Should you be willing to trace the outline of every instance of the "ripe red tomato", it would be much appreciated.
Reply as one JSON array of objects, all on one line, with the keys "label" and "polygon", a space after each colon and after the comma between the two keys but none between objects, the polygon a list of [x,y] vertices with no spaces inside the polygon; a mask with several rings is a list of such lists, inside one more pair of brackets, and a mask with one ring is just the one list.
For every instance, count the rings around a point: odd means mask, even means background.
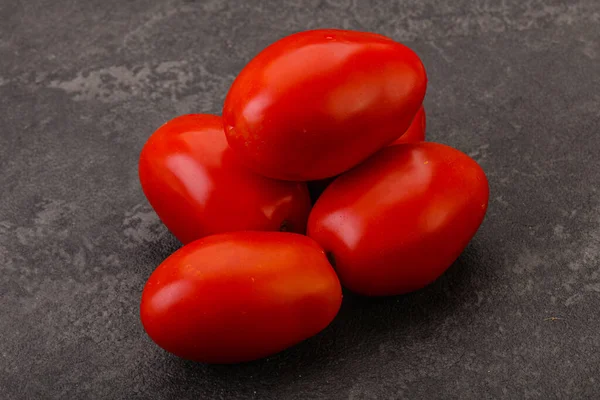
[{"label": "ripe red tomato", "polygon": [[407,131],[392,143],[392,145],[406,143],[411,143],[423,141],[425,140],[426,130],[426,115],[425,110],[422,105],[421,107],[415,116],[412,122]]},{"label": "ripe red tomato", "polygon": [[[422,105],[406,132],[397,139],[391,145],[406,143],[420,142],[425,140],[426,122],[426,117],[424,108]],[[307,182],[308,188],[310,194],[311,200],[314,204],[330,183],[334,181],[335,177],[328,178]]]},{"label": "ripe red tomato", "polygon": [[226,142],[221,117],[210,115],[192,114],[178,117],[168,122],[157,130],[149,139],[142,150],[139,162],[139,176],[144,193],[160,218],[176,237],[184,244],[210,234],[241,230],[283,230],[304,233],[311,204],[306,184],[273,180],[254,173],[239,163]]},{"label": "ripe red tomato", "polygon": [[409,127],[424,98],[427,84],[426,72],[420,59],[411,49],[382,35],[362,32],[326,29],[301,32],[284,38],[269,46],[248,63],[235,80],[226,97],[223,114],[228,142],[236,153],[249,167],[266,176],[279,179],[305,181],[327,178],[344,172],[391,142]]},{"label": "ripe red tomato", "polygon": [[281,351],[320,332],[332,321],[340,308],[342,296],[339,280],[324,253],[314,240],[298,234],[277,232],[236,232],[205,237],[184,247],[165,260],[152,274],[144,287],[141,303],[141,320],[148,335],[162,348],[180,357],[206,363],[237,363],[261,358]]},{"label": "ripe red tomato", "polygon": [[325,191],[315,205],[309,218],[308,234],[333,256],[336,271],[343,285],[356,293],[368,295],[396,295],[420,289],[438,278],[457,258],[477,231],[485,216],[489,196],[487,179],[481,167],[472,159],[456,149],[437,143],[421,142],[391,146],[382,150],[364,163],[337,178]]}]

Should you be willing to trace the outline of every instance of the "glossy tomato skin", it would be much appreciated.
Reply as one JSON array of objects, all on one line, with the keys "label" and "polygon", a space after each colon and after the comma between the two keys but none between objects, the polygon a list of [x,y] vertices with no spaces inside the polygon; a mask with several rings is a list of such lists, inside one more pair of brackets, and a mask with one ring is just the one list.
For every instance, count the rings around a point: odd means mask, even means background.
[{"label": "glossy tomato skin", "polygon": [[335,260],[335,268],[343,285],[356,293],[375,296],[403,294],[422,288],[435,280],[455,261],[479,228],[487,209],[489,193],[487,179],[481,167],[467,155],[448,146],[436,143],[421,142],[387,147],[356,168],[342,175],[327,188],[315,205],[309,218],[308,235],[316,240]]},{"label": "glossy tomato skin", "polygon": [[[410,143],[423,141],[425,140],[426,126],[426,114],[423,106],[420,108],[406,132],[393,142],[390,146],[397,144]],[[312,203],[314,204],[330,183],[334,181],[336,177],[331,177],[329,178],[307,182],[307,184]]]},{"label": "glossy tomato skin", "polygon": [[144,193],[159,217],[177,238],[185,244],[207,235],[237,230],[258,230],[273,231],[282,230],[304,233],[311,204],[309,194],[305,183],[277,181],[259,175],[249,170],[237,160],[226,141],[221,118],[213,115],[191,114],[177,117],[161,127],[149,138],[142,151],[139,162],[139,176]]},{"label": "glossy tomato skin", "polygon": [[389,144],[409,127],[424,98],[427,84],[426,72],[420,58],[409,48],[384,36],[372,33],[327,29],[302,32],[285,37],[265,49],[249,62],[235,80],[226,97],[223,112],[226,133],[230,145],[247,165],[263,175],[278,179],[303,181],[323,179],[337,175],[356,165],[381,148]]},{"label": "glossy tomato skin", "polygon": [[392,145],[398,144],[420,142],[425,140],[426,134],[426,113],[423,105],[421,107],[415,116],[411,124],[404,134],[403,134],[392,143]]},{"label": "glossy tomato skin", "polygon": [[162,348],[180,357],[206,363],[236,363],[254,360],[277,353],[318,333],[332,321],[340,308],[342,296],[339,280],[321,248],[312,239],[298,234],[278,232],[236,232],[206,237],[185,246],[164,261],[152,274],[144,287],[141,304],[141,320],[148,335]]}]

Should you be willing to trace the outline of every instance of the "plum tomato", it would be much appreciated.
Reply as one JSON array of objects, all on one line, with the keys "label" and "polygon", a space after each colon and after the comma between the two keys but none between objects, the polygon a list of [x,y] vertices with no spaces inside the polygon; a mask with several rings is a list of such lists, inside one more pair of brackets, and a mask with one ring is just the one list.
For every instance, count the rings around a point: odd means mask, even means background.
[{"label": "plum tomato", "polygon": [[272,355],[315,335],[329,325],[339,310],[342,298],[340,283],[323,250],[309,237],[293,233],[247,231],[221,234],[205,237],[185,246],[166,259],[151,275],[143,290],[140,310],[142,323],[146,332],[156,344],[179,357],[205,363],[235,363],[249,361]]},{"label": "plum tomato", "polygon": [[311,205],[309,194],[305,183],[281,181],[266,178],[249,170],[237,160],[226,140],[221,118],[213,115],[190,114],[177,117],[160,127],[148,140],[142,149],[139,161],[139,176],[142,188],[149,202],[169,230],[184,244],[207,235],[242,230],[275,231],[279,230],[304,233]]},{"label": "plum tomato", "polygon": [[342,285],[354,292],[366,295],[397,295],[417,290],[434,281],[455,261],[475,234],[483,220],[487,210],[489,193],[488,182],[483,170],[473,159],[456,149],[439,143],[421,142],[391,146],[383,149],[364,163],[339,177],[327,187],[311,211],[308,224],[308,235],[314,239],[329,253]]},{"label": "plum tomato", "polygon": [[375,33],[332,29],[319,29],[298,33],[282,38],[263,50],[242,69],[227,94],[223,110],[223,118],[228,141],[232,148],[248,167],[268,177],[285,180],[308,181],[335,176],[358,164],[383,147],[391,143],[408,128],[424,99],[427,83],[426,71],[419,56],[408,47],[389,38]]}]

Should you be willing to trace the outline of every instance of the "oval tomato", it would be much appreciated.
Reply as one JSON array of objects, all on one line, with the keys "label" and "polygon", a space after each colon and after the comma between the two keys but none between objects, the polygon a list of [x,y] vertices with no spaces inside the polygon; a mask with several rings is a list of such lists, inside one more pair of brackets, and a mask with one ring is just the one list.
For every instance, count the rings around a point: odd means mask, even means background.
[{"label": "oval tomato", "polygon": [[338,30],[313,30],[290,35],[269,46],[248,63],[235,80],[226,97],[223,114],[228,141],[232,148],[249,167],[262,174],[273,178],[302,181],[323,179],[344,172],[391,142],[407,129],[423,101],[427,84],[425,69],[419,57],[409,48],[386,37],[372,33]]},{"label": "oval tomato", "polygon": [[142,151],[139,162],[139,176],[144,193],[157,214],[174,235],[184,244],[210,234],[242,230],[283,230],[304,233],[311,204],[306,184],[302,183],[278,181],[263,177],[249,170],[239,163],[227,143],[221,118],[213,115],[191,114],[175,118],[161,127],[149,138]]},{"label": "oval tomato", "polygon": [[354,292],[367,295],[396,295],[420,289],[438,278],[457,258],[477,231],[484,218],[488,202],[488,184],[484,172],[474,160],[456,149],[437,143],[420,142],[421,143],[395,145],[384,149],[364,163],[336,179],[319,198],[309,217],[308,234],[333,256],[336,271],[343,285]]},{"label": "oval tomato", "polygon": [[[419,142],[425,140],[426,122],[426,117],[424,108],[422,105],[406,132],[393,142],[390,146],[397,144]],[[330,183],[334,181],[335,177],[328,178],[307,182],[308,189],[310,194],[311,200],[314,204]]]},{"label": "oval tomato", "polygon": [[411,124],[404,134],[403,134],[397,139],[391,145],[406,143],[410,143],[425,141],[426,131],[426,115],[425,110],[422,105],[421,107],[415,116]]},{"label": "oval tomato", "polygon": [[144,287],[141,304],[141,320],[148,335],[162,348],[180,357],[206,363],[233,363],[254,360],[283,350],[318,333],[332,321],[340,308],[342,296],[339,280],[322,250],[313,239],[298,234],[277,232],[237,232],[206,237],[183,247],[165,260],[152,274]]}]

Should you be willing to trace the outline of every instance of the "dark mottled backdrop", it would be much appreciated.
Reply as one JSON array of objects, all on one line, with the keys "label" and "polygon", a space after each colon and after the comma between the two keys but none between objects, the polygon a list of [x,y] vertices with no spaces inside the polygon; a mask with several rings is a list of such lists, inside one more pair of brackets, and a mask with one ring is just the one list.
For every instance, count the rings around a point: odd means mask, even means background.
[{"label": "dark mottled backdrop", "polygon": [[[372,399],[596,398],[600,397],[600,4],[598,0],[377,1],[347,0],[226,1],[4,0],[0,4],[0,391],[1,399]],[[140,292],[151,270],[179,245],[154,215],[138,186],[136,160],[146,138],[167,119],[186,112],[219,112],[228,86],[245,63],[264,46],[289,33],[315,27],[339,27],[381,32],[409,45],[421,55],[431,78],[426,100],[429,139],[454,145],[479,161],[490,177],[491,197],[489,216],[468,249],[439,281],[418,293],[396,298],[368,300],[347,296],[339,318],[322,334],[282,354],[257,362],[231,367],[214,367],[184,362],[158,349],[145,335],[137,317]]]}]

